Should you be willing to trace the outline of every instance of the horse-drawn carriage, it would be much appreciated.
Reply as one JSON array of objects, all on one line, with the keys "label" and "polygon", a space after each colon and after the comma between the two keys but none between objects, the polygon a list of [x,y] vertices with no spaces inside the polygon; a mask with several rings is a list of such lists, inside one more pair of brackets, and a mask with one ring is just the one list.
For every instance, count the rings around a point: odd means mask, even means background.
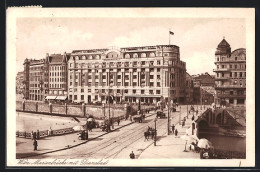
[{"label": "horse-drawn carriage", "polygon": [[146,141],[147,140],[148,141],[151,136],[151,139],[155,139],[154,138],[157,133],[157,131],[155,129],[148,127],[148,130],[144,132],[145,140]]},{"label": "horse-drawn carriage", "polygon": [[135,116],[134,115],[133,120],[136,122],[142,123],[145,118],[145,115],[144,114],[140,114]]}]

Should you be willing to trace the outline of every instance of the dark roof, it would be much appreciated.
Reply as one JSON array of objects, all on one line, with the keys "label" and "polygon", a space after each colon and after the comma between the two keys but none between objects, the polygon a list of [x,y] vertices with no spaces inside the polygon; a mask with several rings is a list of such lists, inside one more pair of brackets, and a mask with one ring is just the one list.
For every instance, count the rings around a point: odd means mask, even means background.
[{"label": "dark roof", "polygon": [[59,54],[54,54],[50,55],[49,59],[50,57],[50,64],[53,63],[62,63],[63,61],[63,55]]},{"label": "dark roof", "polygon": [[230,47],[229,43],[224,39],[218,44],[218,47],[224,47],[225,46],[226,47]]}]

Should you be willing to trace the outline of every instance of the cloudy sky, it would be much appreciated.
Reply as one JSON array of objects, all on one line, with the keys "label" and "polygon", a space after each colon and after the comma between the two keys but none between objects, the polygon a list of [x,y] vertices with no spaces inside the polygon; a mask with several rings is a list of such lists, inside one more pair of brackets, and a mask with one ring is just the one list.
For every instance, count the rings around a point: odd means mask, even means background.
[{"label": "cloudy sky", "polygon": [[131,46],[140,46],[169,44],[169,27],[174,34],[171,38],[171,43],[180,47],[180,59],[186,62],[187,72],[191,74],[198,74],[206,72],[213,74],[214,62],[214,53],[217,46],[224,37],[229,42],[232,50],[246,47],[245,27],[245,23],[244,19],[228,19],[192,18],[188,19],[176,18],[76,18],[72,19],[64,18],[17,18],[16,53],[17,57],[16,64],[17,71],[23,71],[23,62],[25,58],[40,59],[45,58],[46,54],[70,52],[77,49],[106,48],[110,46],[126,47]]}]

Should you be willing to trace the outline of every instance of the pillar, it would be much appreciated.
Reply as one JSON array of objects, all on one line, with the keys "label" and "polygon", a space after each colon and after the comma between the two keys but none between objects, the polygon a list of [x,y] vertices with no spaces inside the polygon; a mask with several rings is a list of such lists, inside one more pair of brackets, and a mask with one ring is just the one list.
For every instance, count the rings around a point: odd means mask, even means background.
[{"label": "pillar", "polygon": [[238,105],[237,104],[237,99],[234,99],[234,106]]},{"label": "pillar", "polygon": [[128,118],[127,105],[126,103],[124,106],[125,115],[125,119],[127,119]]},{"label": "pillar", "polygon": [[25,110],[25,101],[22,102],[23,110],[24,112]]},{"label": "pillar", "polygon": [[38,112],[38,102],[36,102],[36,112]]},{"label": "pillar", "polygon": [[49,103],[49,112],[51,115],[52,111],[52,105],[53,104]]},{"label": "pillar", "polygon": [[65,103],[65,113],[67,116],[67,103]]},{"label": "pillar", "polygon": [[86,104],[82,103],[82,108],[83,116],[87,115],[86,114],[85,109],[85,105]]}]

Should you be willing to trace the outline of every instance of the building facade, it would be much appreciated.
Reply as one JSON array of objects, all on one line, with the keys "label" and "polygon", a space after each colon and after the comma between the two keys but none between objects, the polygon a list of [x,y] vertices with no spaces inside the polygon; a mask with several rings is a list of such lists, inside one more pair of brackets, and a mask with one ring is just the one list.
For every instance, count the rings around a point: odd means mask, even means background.
[{"label": "building facade", "polygon": [[43,82],[45,78],[44,74],[45,68],[45,59],[38,60],[26,59],[25,58],[24,67],[24,98],[29,100],[42,101],[44,100],[45,96],[44,86],[44,82]]},{"label": "building facade", "polygon": [[24,84],[23,80],[24,82],[24,72],[18,72],[16,76],[16,94],[20,94],[23,93]]},{"label": "building facade", "polygon": [[215,79],[217,84],[216,88],[217,98],[217,102],[218,104],[229,105],[245,105],[246,103],[246,49],[243,48],[237,49],[231,52],[231,48],[227,41],[224,38],[219,44],[215,53],[215,61],[216,69],[212,70],[216,73],[216,75]]},{"label": "building facade", "polygon": [[186,63],[180,60],[180,56],[179,47],[174,45],[158,45],[156,46],[132,47],[122,48],[102,49],[76,50],[71,53],[71,56],[68,62],[68,92],[69,100],[76,102],[80,102],[105,101],[107,95],[112,95],[114,102],[138,102],[155,103],[162,100],[175,100],[179,102],[184,102],[185,94]]},{"label": "building facade", "polygon": [[186,72],[186,103],[190,104],[193,103],[193,91],[194,87],[193,80],[192,76],[190,75]]},{"label": "building facade", "polygon": [[67,98],[67,77],[68,79],[67,70],[67,62],[69,58],[69,54],[64,53],[63,55],[61,54],[53,54],[51,55],[47,54],[46,57],[46,68],[45,73],[46,79],[44,84],[46,89],[46,95],[45,99],[50,100],[66,100]]}]

